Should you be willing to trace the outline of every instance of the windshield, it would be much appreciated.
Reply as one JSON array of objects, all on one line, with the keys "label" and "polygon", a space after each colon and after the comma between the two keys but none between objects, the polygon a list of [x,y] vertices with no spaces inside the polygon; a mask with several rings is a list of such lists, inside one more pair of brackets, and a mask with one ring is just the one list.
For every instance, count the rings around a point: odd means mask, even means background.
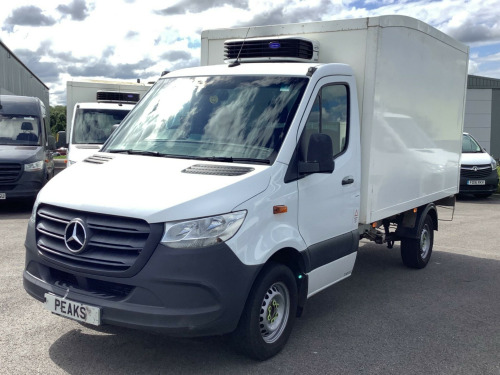
[{"label": "windshield", "polygon": [[113,131],[113,125],[119,124],[125,117],[129,113],[130,109],[90,109],[78,108],[75,113],[72,143],[77,144],[103,144]]},{"label": "windshield", "polygon": [[471,136],[467,134],[463,134],[462,145],[462,152],[465,153],[482,153],[483,151],[482,149],[475,139]]},{"label": "windshield", "polygon": [[0,117],[0,145],[39,145],[39,118],[35,116],[9,115],[2,114]]},{"label": "windshield", "polygon": [[162,156],[214,160],[271,163],[279,150],[292,120],[307,83],[307,78],[256,76],[218,76],[216,77],[193,77],[165,79],[158,82],[115,133],[103,151],[154,154]]}]

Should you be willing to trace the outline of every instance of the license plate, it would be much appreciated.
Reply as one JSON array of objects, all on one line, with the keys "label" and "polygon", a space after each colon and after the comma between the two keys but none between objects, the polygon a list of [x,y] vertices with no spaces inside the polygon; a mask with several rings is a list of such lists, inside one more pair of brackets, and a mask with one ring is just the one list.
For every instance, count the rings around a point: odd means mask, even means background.
[{"label": "license plate", "polygon": [[97,326],[101,325],[101,310],[99,307],[83,304],[63,298],[58,297],[52,294],[47,293],[45,296],[45,308],[55,314],[86,323]]},{"label": "license plate", "polygon": [[467,185],[485,185],[485,180],[468,180],[467,183]]},{"label": "license plate", "polygon": [[6,193],[0,193],[0,199],[6,199]]}]

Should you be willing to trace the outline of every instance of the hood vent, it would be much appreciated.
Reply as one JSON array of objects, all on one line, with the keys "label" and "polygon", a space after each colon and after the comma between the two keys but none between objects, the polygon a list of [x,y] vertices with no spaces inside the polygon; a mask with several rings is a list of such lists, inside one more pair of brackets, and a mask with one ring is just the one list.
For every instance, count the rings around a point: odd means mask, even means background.
[{"label": "hood vent", "polygon": [[318,62],[319,42],[297,37],[295,38],[285,37],[283,38],[269,38],[249,39],[227,40],[224,44],[224,58],[226,63],[234,62],[235,60],[252,62],[284,61],[307,62]]},{"label": "hood vent", "polygon": [[96,154],[93,155],[85,159],[84,158],[84,162],[95,164],[103,164],[113,159],[114,157],[112,156]]},{"label": "hood vent", "polygon": [[101,146],[99,145],[76,145],[74,146],[78,149],[96,149],[98,150]]},{"label": "hood vent", "polygon": [[238,176],[243,175],[250,172],[254,170],[254,168],[246,167],[226,166],[222,165],[202,164],[197,164],[183,170],[182,173],[195,174],[209,175],[224,176]]}]

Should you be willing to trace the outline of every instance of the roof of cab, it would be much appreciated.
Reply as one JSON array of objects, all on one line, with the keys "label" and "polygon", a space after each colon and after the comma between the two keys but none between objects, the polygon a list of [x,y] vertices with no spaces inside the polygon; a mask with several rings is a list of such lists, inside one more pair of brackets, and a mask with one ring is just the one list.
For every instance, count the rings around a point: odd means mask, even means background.
[{"label": "roof of cab", "polygon": [[227,64],[211,65],[183,69],[171,72],[163,76],[162,79],[174,77],[203,76],[232,75],[246,75],[287,76],[306,77],[310,68],[332,71],[331,74],[340,75],[353,75],[352,70],[348,65],[342,64],[329,64],[307,63],[288,62],[284,63],[273,62],[269,63],[255,63],[243,62],[238,65],[232,67]]},{"label": "roof of cab", "polygon": [[16,115],[20,115],[41,116],[41,107],[44,106],[42,102],[39,98],[33,97],[22,96],[6,95],[0,95],[0,113]]}]

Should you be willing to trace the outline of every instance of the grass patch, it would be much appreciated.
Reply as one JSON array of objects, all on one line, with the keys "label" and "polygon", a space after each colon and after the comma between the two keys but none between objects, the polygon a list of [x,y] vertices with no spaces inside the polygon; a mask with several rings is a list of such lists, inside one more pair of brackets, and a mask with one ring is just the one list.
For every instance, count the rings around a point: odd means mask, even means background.
[{"label": "grass patch", "polygon": [[54,159],[66,159],[66,155],[58,155],[60,156],[55,156]]},{"label": "grass patch", "polygon": [[[500,182],[499,180],[499,184],[497,190],[496,194],[497,193],[500,194]],[[497,166],[497,172],[500,177],[500,166]]]}]

